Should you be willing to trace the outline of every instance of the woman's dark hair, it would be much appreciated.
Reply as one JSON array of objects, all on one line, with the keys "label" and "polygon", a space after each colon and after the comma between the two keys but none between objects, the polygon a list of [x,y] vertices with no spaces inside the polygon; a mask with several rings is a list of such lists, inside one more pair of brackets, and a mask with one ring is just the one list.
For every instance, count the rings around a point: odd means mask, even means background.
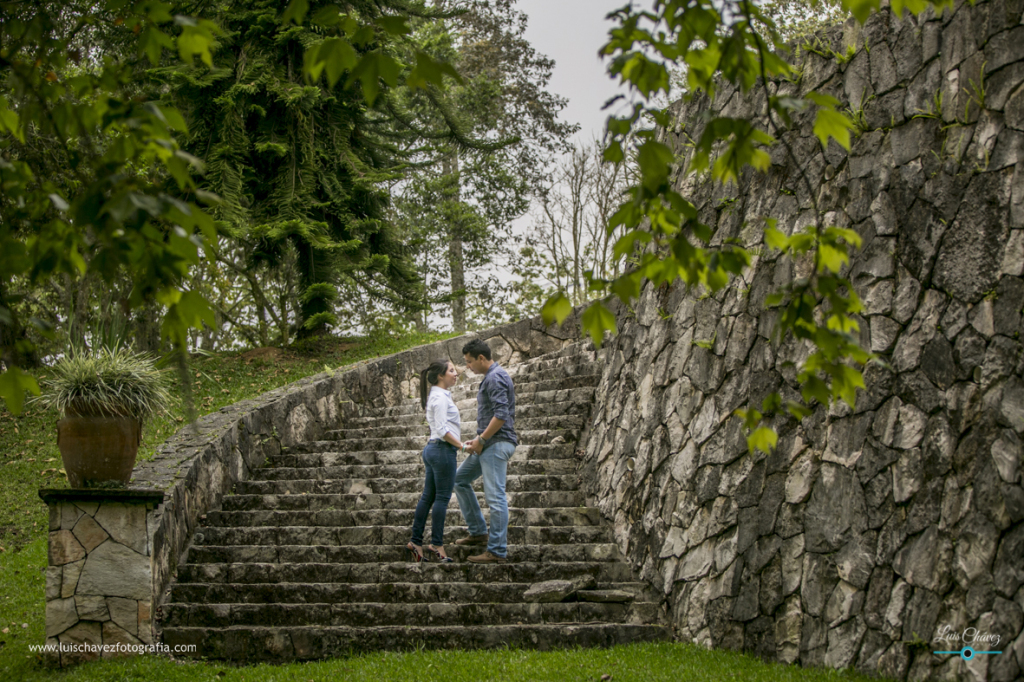
[{"label": "woman's dark hair", "polygon": [[490,346],[481,339],[473,339],[463,346],[462,351],[464,355],[468,354],[474,359],[482,355],[488,360],[491,360],[492,356]]},{"label": "woman's dark hair", "polygon": [[420,376],[420,388],[421,406],[425,410],[428,392],[428,387],[436,385],[440,376],[447,371],[449,360],[444,359],[434,361],[428,368],[421,371]]}]

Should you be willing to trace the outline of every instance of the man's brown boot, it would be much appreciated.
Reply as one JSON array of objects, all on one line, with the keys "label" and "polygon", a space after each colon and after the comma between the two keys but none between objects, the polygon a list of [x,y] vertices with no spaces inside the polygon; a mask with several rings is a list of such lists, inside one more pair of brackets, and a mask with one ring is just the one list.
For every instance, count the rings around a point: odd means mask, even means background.
[{"label": "man's brown boot", "polygon": [[459,539],[455,541],[456,545],[464,546],[473,545],[486,545],[488,540],[488,535],[474,535]]},{"label": "man's brown boot", "polygon": [[507,563],[507,558],[495,555],[488,551],[486,551],[479,555],[471,556],[466,559],[470,562],[477,563],[494,563],[496,564]]}]

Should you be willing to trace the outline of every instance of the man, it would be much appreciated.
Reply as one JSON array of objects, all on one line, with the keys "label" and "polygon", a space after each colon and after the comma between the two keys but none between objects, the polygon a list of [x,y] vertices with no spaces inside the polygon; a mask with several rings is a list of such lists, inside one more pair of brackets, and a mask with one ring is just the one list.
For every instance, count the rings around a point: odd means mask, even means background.
[{"label": "man", "polygon": [[[503,563],[507,561],[507,532],[509,515],[506,489],[507,467],[518,442],[514,427],[515,415],[515,396],[513,383],[507,372],[496,362],[492,360],[490,347],[480,339],[475,339],[464,345],[462,350],[469,369],[484,377],[478,391],[477,437],[464,445],[470,454],[457,471],[454,488],[462,512],[466,520],[470,536],[456,541],[458,545],[487,545],[483,554],[468,557],[469,561],[475,563]],[[490,529],[486,523],[472,487],[473,482],[483,475],[484,494],[490,513]]]}]

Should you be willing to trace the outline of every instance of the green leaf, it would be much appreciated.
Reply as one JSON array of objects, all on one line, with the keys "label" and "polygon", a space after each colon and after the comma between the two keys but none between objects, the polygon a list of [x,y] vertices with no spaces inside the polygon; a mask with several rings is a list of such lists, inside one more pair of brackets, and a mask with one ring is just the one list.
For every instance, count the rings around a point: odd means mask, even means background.
[{"label": "green leaf", "polygon": [[177,44],[180,58],[189,65],[193,64],[194,56],[199,55],[203,63],[212,68],[212,55],[210,49],[212,45],[212,38],[207,32],[192,26],[184,26],[177,40]]},{"label": "green leaf", "polygon": [[640,293],[640,278],[635,276],[631,272],[617,277],[611,284],[612,293],[618,297],[624,303],[629,304],[631,300],[639,297]]},{"label": "green leaf", "polygon": [[459,83],[463,82],[462,77],[450,63],[435,60],[429,55],[418,50],[415,56],[416,64],[407,78],[406,83],[411,88],[424,88],[429,84],[433,84],[439,87],[443,86],[443,78],[446,74]]},{"label": "green leaf", "polygon": [[374,21],[379,25],[388,33],[392,35],[399,36],[410,34],[410,29],[408,25],[408,18],[404,16],[380,16]]},{"label": "green leaf", "polygon": [[285,24],[292,23],[301,24],[309,8],[308,0],[290,0],[289,4],[280,19],[280,23]]},{"label": "green leaf", "polygon": [[158,66],[163,48],[174,49],[174,41],[171,36],[157,28],[155,24],[149,23],[142,31],[139,38],[139,56],[145,55],[153,66]]},{"label": "green leaf", "polygon": [[801,392],[805,402],[809,402],[813,398],[823,405],[828,405],[831,398],[831,394],[826,383],[817,377],[811,376],[804,382]]},{"label": "green leaf", "polygon": [[773,227],[770,227],[765,230],[765,242],[769,247],[777,250],[784,251],[789,244],[789,238],[779,230]]},{"label": "green leaf", "polygon": [[612,163],[621,163],[624,159],[624,154],[620,142],[617,140],[612,140],[605,149],[603,153],[603,160]]},{"label": "green leaf", "polygon": [[40,391],[37,381],[33,376],[23,372],[16,366],[10,366],[8,370],[0,374],[0,394],[10,412],[15,415],[20,414],[23,406],[26,392],[30,392],[34,395],[39,395]]},{"label": "green leaf", "polygon": [[880,8],[880,0],[841,0],[842,7],[848,11],[856,18],[859,23],[863,24],[867,19],[871,12]]},{"label": "green leaf", "polygon": [[581,325],[586,332],[590,335],[596,347],[600,349],[606,330],[615,333],[617,330],[615,316],[605,307],[601,301],[595,301],[584,310],[581,320]]},{"label": "green leaf", "polygon": [[786,410],[794,417],[799,420],[808,418],[813,415],[813,411],[804,405],[794,401],[786,401]]},{"label": "green leaf", "polygon": [[0,132],[7,131],[21,142],[24,142],[24,136],[20,124],[20,117],[16,112],[8,108],[6,99],[0,97]]},{"label": "green leaf", "polygon": [[665,144],[653,140],[649,140],[639,147],[637,157],[638,164],[644,185],[654,191],[667,180],[674,157],[672,150]]},{"label": "green leaf", "polygon": [[833,273],[838,273],[841,269],[843,265],[849,262],[849,258],[845,252],[838,250],[831,246],[823,243],[819,247],[819,259],[821,271],[829,271]]},{"label": "green leaf", "polygon": [[549,325],[553,322],[562,323],[572,312],[572,306],[570,301],[562,292],[558,292],[547,300],[542,307],[541,314],[545,325]]},{"label": "green leaf", "polygon": [[188,127],[183,116],[175,107],[163,106],[158,108],[162,114],[169,127],[183,133],[188,133]]},{"label": "green leaf", "polygon": [[833,110],[822,108],[817,111],[813,132],[819,140],[823,148],[827,146],[828,138],[831,137],[836,140],[838,144],[849,152],[850,146],[850,131],[853,127],[853,123],[845,115]]},{"label": "green leaf", "polygon": [[747,437],[748,449],[752,452],[756,450],[760,450],[769,454],[777,446],[778,437],[774,430],[769,427],[760,427]]},{"label": "green leaf", "polygon": [[311,24],[325,26],[333,26],[341,21],[341,14],[338,5],[328,5],[318,10],[311,20]]},{"label": "green leaf", "polygon": [[380,80],[391,86],[396,85],[401,68],[393,57],[377,50],[364,54],[360,60],[353,69],[348,80],[350,84],[357,80],[361,81],[366,102],[372,106],[380,91]]}]

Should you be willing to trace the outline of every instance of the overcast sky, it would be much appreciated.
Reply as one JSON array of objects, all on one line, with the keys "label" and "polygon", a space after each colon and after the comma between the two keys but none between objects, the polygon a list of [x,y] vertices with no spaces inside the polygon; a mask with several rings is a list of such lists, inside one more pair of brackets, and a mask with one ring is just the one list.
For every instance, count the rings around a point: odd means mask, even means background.
[{"label": "overcast sky", "polygon": [[569,102],[562,114],[564,120],[581,124],[580,141],[587,141],[602,134],[607,113],[601,110],[602,105],[610,98],[621,92],[616,81],[609,78],[597,51],[606,43],[611,22],[605,20],[606,14],[627,4],[629,0],[518,0],[515,6],[529,17],[526,37],[538,52],[554,59],[556,63],[554,73],[548,88],[550,92],[568,98]]}]

